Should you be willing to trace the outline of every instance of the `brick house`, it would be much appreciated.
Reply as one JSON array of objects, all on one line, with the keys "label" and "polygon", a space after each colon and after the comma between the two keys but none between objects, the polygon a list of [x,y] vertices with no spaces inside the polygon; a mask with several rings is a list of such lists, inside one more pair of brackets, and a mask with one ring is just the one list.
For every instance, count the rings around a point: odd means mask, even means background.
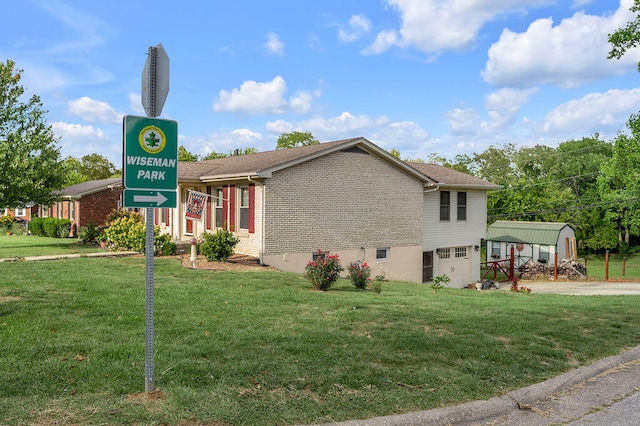
[{"label": "brick house", "polygon": [[38,209],[37,206],[31,205],[23,208],[0,208],[0,216],[8,215],[15,217],[16,221],[22,223],[28,223],[32,218],[37,217],[37,213]]},{"label": "brick house", "polygon": [[82,227],[86,227],[91,223],[97,226],[103,225],[111,211],[121,208],[122,178],[112,178],[100,180],[90,181],[70,186],[60,191],[60,201],[49,207],[39,207],[38,217],[52,217],[69,219],[72,223],[71,236],[77,236],[78,230]]},{"label": "brick house", "polygon": [[[183,241],[220,228],[233,230],[240,240],[235,251],[257,257],[262,263],[282,270],[301,273],[309,260],[320,250],[339,254],[343,264],[360,259],[372,265],[372,275],[384,275],[389,279],[428,283],[435,276],[445,273],[452,278],[452,286],[462,287],[480,278],[480,245],[486,231],[486,192],[498,186],[446,168],[432,165],[407,164],[362,137],[314,145],[197,162],[178,162],[178,207],[174,209],[156,209],[155,220],[163,232],[169,233],[176,241]],[[189,220],[185,214],[190,190],[208,195],[203,220]]]}]

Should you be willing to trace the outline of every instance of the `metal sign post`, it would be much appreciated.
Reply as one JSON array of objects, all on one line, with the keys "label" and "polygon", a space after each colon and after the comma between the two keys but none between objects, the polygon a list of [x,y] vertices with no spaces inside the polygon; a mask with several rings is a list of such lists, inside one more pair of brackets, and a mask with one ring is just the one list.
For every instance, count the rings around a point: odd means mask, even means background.
[{"label": "metal sign post", "polygon": [[[142,102],[148,117],[156,117],[160,114],[169,89],[169,64],[168,57],[161,44],[155,47],[149,47],[147,60],[143,71],[142,80],[143,84],[142,91]],[[149,393],[154,391],[154,270],[154,209],[149,207],[146,210],[146,241],[145,245],[146,261],[146,310],[145,321],[146,325],[145,372],[145,392]],[[158,50],[161,50],[162,64],[158,70]],[[162,92],[158,93],[158,73],[162,83],[160,88]]]}]

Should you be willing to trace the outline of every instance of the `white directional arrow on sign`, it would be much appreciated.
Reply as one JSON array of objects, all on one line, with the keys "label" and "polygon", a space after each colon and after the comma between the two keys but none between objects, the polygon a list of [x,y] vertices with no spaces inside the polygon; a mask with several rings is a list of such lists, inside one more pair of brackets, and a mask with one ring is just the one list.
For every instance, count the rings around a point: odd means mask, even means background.
[{"label": "white directional arrow on sign", "polygon": [[157,191],[156,195],[151,196],[145,195],[135,195],[133,196],[133,200],[134,202],[143,203],[153,203],[157,205],[158,206],[162,205],[167,199],[162,193],[158,192]]}]

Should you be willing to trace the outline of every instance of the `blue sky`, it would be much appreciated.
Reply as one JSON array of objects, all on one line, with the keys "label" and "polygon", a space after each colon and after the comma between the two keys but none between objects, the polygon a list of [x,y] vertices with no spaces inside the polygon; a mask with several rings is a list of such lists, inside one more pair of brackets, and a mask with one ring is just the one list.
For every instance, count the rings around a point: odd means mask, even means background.
[{"label": "blue sky", "polygon": [[262,151],[274,149],[279,134],[296,130],[311,131],[320,142],[362,136],[385,149],[398,149],[404,157],[428,159],[431,154],[447,157],[483,152],[488,146],[514,142],[517,146],[550,145],[599,133],[607,139],[624,130],[629,114],[640,111],[640,76],[636,69],[640,51],[634,49],[621,60],[608,60],[607,35],[634,18],[629,10],[634,0],[385,0],[165,1],[116,0],[97,2],[74,0],[23,0],[4,3],[0,31],[0,60],[13,59],[24,71],[21,83],[42,100],[65,157],[99,153],[121,168],[123,114],[145,116],[140,100],[141,76],[148,47],[162,43],[170,59],[170,91],[161,116],[178,121],[179,143],[196,155],[252,147]]}]

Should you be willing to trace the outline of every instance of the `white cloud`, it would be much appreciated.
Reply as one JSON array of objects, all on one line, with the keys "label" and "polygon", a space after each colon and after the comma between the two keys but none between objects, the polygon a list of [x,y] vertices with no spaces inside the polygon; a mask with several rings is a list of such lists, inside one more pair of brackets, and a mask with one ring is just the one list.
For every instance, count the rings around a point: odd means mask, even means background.
[{"label": "white cloud", "polygon": [[[188,151],[198,155],[205,156],[213,151],[225,154],[232,152],[236,149],[255,148],[260,149],[263,142],[263,136],[259,133],[244,128],[234,130],[230,132],[216,132],[206,136],[196,137],[181,137],[180,144],[185,147]],[[275,148],[275,142],[274,146],[269,149]]]},{"label": "white cloud", "polygon": [[303,91],[299,91],[287,101],[284,97],[287,87],[285,80],[280,76],[276,76],[272,81],[266,82],[258,82],[251,80],[243,82],[240,88],[229,91],[221,90],[217,99],[214,103],[213,108],[215,112],[241,112],[251,114],[284,113],[288,112],[304,114],[310,111],[313,98],[320,96],[321,92],[318,90],[313,92]]},{"label": "white cloud", "polygon": [[362,35],[368,33],[371,29],[371,23],[369,19],[362,15],[352,15],[349,21],[349,29],[340,28],[338,32],[338,37],[341,41],[346,42],[354,42],[360,39]]},{"label": "white cloud", "polygon": [[382,53],[394,45],[398,43],[398,36],[397,32],[393,31],[383,31],[378,34],[374,43],[366,48],[361,50],[361,54],[366,55],[376,55]]},{"label": "white cloud", "polygon": [[68,102],[69,112],[81,117],[84,120],[88,122],[94,122],[106,124],[113,124],[120,123],[124,114],[116,112],[108,103],[100,101],[85,96],[76,100]]},{"label": "white cloud", "polygon": [[495,132],[503,129],[510,125],[514,124],[520,111],[522,105],[528,103],[531,96],[538,91],[535,89],[530,89],[520,90],[508,88],[504,88],[490,94],[486,97],[485,106],[488,111],[490,121],[481,124],[485,131]]},{"label": "white cloud", "polygon": [[444,115],[448,121],[451,131],[455,135],[478,135],[482,134],[487,135],[502,131],[514,124],[521,109],[521,106],[529,102],[531,95],[537,92],[537,89],[528,89],[522,90],[507,88],[503,88],[487,95],[485,99],[485,106],[489,120],[483,120],[481,115],[476,109],[470,108],[457,108],[447,111]]},{"label": "white cloud", "polygon": [[466,48],[474,42],[482,26],[500,15],[522,9],[528,6],[532,7],[552,3],[552,0],[446,0],[385,0],[389,5],[399,13],[402,22],[398,30],[385,30],[379,33],[373,45],[363,51],[363,54],[378,54],[395,45],[402,48],[413,48],[426,53],[437,53],[449,49],[458,50]]},{"label": "white cloud", "polygon": [[446,112],[445,117],[448,121],[450,127],[453,134],[459,135],[468,134],[473,134],[477,133],[481,120],[480,114],[476,110],[469,108],[466,109],[456,108]]},{"label": "white cloud", "polygon": [[[362,136],[367,132],[377,127],[387,124],[389,120],[385,115],[377,118],[371,118],[365,115],[355,116],[347,112],[344,112],[338,116],[332,118],[316,117],[303,121],[300,125],[300,129],[311,131],[314,135],[321,134],[328,138]],[[271,123],[267,123],[268,130]]]},{"label": "white cloud", "polygon": [[267,53],[275,55],[282,56],[284,52],[284,43],[280,39],[278,33],[269,32],[265,37],[267,40],[264,45],[265,50],[266,49]]},{"label": "white cloud", "polygon": [[640,109],[640,89],[632,89],[628,90],[610,90],[604,93],[591,93],[581,98],[570,101],[559,106],[545,116],[544,120],[540,127],[544,133],[559,134],[570,134],[574,133],[583,134],[608,131],[614,132],[624,127],[624,123],[628,120],[630,114],[636,112]]},{"label": "white cloud", "polygon": [[63,157],[70,156],[78,158],[95,153],[103,155],[116,165],[116,167],[121,167],[121,157],[122,143],[112,143],[107,135],[102,129],[91,126],[61,122],[51,122],[53,133],[60,138],[61,153]]},{"label": "white cloud", "polygon": [[95,139],[106,140],[107,138],[102,129],[91,126],[86,126],[78,124],[72,124],[61,122],[55,122],[50,125],[55,134],[63,139],[65,138],[82,139]]},{"label": "white cloud", "polygon": [[628,10],[633,0],[622,0],[619,8],[613,15],[596,16],[578,12],[554,26],[551,18],[539,19],[533,22],[525,32],[517,33],[505,28],[499,40],[490,47],[488,54],[489,58],[482,75],[485,80],[495,86],[527,87],[540,83],[550,84],[566,88],[576,87],[588,82],[618,74],[623,74],[631,70],[640,59],[640,50],[634,49],[619,61],[606,59],[610,48],[607,35],[624,26],[633,16]]},{"label": "white cloud", "polygon": [[130,104],[129,105],[129,109],[135,113],[138,114],[144,114],[144,108],[143,108],[141,99],[142,97],[140,93],[130,93],[128,96]]}]

